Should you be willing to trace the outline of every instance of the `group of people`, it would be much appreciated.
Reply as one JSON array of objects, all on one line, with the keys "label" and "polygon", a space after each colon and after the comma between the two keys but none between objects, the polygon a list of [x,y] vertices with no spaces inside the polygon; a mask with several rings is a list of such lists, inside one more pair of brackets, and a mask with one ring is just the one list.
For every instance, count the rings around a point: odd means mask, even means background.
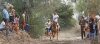
[{"label": "group of people", "polygon": [[[9,6],[4,6],[4,9],[2,11],[2,21],[0,25],[0,30],[6,30],[6,36],[9,36],[10,34],[10,32],[16,32],[16,34],[18,34],[19,26],[19,22],[20,16],[18,15],[16,15],[15,11],[13,7],[14,6],[11,6],[7,7]],[[25,10],[24,13],[22,15],[22,29],[23,31],[26,24],[25,18],[26,12]]]},{"label": "group of people", "polygon": [[[46,31],[47,29],[46,34],[48,37],[50,35],[52,22],[49,18],[48,21],[44,24],[46,24]],[[52,17],[53,17],[53,21],[57,23],[58,28],[60,31],[59,27],[60,29],[60,26],[58,22],[58,18],[59,18],[58,14],[55,12],[53,12]]]},{"label": "group of people", "polygon": [[[86,36],[86,38],[90,38],[88,39],[92,41],[94,38],[95,37],[97,36],[98,38],[100,31],[100,17],[99,19],[95,17],[94,18],[90,16],[89,19],[89,21],[86,21],[83,16],[82,16],[79,22],[79,24],[81,28],[81,37],[82,39]],[[87,35],[86,34],[86,32],[88,32]],[[87,27],[86,25],[87,23]]]}]

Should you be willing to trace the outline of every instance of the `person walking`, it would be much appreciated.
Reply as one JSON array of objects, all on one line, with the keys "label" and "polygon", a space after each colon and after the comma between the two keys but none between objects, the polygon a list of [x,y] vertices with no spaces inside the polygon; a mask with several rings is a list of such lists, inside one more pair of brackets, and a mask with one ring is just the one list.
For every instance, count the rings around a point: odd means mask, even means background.
[{"label": "person walking", "polygon": [[48,36],[50,35],[50,29],[51,31],[50,27],[51,29],[51,24],[52,24],[49,18],[48,21],[44,24],[46,24],[46,30],[47,30],[45,34]]},{"label": "person walking", "polygon": [[79,24],[81,28],[81,36],[82,40],[84,36],[85,38],[85,31],[84,30],[86,22],[83,16],[82,16],[79,22]]}]

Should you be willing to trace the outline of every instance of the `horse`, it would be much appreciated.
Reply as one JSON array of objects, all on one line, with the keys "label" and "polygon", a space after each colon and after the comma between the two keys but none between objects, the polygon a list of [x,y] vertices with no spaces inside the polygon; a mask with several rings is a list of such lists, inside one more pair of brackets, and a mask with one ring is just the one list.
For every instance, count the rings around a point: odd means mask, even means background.
[{"label": "horse", "polygon": [[52,22],[51,27],[51,31],[50,40],[52,36],[54,40],[55,35],[57,35],[57,40],[58,38],[58,30],[59,32],[57,22],[53,21]]},{"label": "horse", "polygon": [[86,25],[85,26],[84,31],[86,32],[90,32],[88,31],[90,30],[89,23]]}]

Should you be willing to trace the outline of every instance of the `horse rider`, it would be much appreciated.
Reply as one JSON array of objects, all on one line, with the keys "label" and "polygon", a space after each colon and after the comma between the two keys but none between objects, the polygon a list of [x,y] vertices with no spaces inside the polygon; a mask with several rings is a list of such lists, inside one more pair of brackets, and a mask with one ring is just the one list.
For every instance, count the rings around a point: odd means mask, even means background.
[{"label": "horse rider", "polygon": [[59,18],[58,14],[55,12],[54,11],[52,15],[53,17],[53,21],[56,22],[59,30],[60,32],[60,26],[58,22],[58,18]]},{"label": "horse rider", "polygon": [[86,22],[83,16],[82,16],[79,22],[79,24],[81,28],[81,36],[82,40],[84,35],[85,38],[85,31],[84,30]]}]

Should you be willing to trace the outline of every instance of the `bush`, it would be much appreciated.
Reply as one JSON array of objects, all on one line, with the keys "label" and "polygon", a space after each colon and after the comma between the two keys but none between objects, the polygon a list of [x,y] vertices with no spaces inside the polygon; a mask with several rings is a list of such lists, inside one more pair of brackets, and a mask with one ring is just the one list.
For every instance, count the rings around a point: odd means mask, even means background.
[{"label": "bush", "polygon": [[64,5],[64,3],[61,7],[55,10],[58,14],[60,16],[59,21],[59,25],[60,23],[61,28],[70,28],[74,26],[75,25],[75,21],[72,17],[73,13],[73,9],[69,8],[72,6],[68,5]]}]

